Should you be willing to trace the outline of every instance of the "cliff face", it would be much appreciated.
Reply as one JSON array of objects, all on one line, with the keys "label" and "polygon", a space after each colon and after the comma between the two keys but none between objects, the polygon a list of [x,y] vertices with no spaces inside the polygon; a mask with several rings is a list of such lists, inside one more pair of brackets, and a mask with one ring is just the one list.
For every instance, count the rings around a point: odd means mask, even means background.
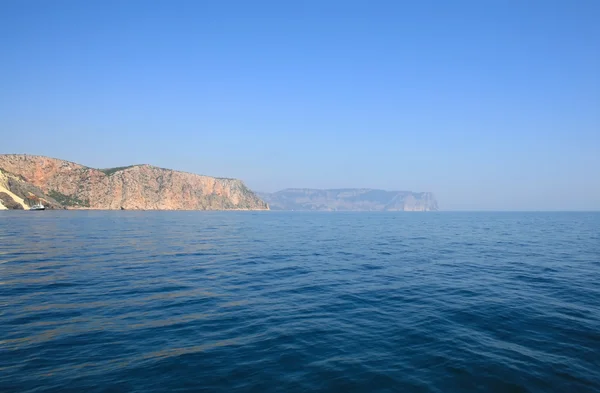
[{"label": "cliff face", "polygon": [[169,170],[146,165],[136,165],[128,167],[99,170],[62,160],[38,156],[22,155],[0,155],[0,168],[43,192],[45,196],[54,200],[61,206],[74,208],[109,209],[180,210],[266,210],[269,206],[261,200],[239,180],[216,178]]},{"label": "cliff face", "polygon": [[35,186],[23,180],[23,178],[14,174],[5,171],[0,168],[0,210],[28,209],[30,205],[39,201],[43,203],[48,209],[61,209],[65,207],[52,198],[44,194],[42,190]]},{"label": "cliff face", "polygon": [[272,210],[305,210],[328,211],[438,211],[437,201],[431,192],[389,191],[370,189],[339,189],[329,190],[307,189],[287,189],[273,193],[258,193],[269,204]]}]

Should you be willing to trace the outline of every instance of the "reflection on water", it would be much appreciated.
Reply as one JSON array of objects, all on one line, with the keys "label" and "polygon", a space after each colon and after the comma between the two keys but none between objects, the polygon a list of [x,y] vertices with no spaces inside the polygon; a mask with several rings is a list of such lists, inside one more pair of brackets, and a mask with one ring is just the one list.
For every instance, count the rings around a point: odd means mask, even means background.
[{"label": "reflection on water", "polygon": [[0,392],[128,391],[365,391],[492,391],[585,392],[600,391],[600,265],[600,214],[484,213],[437,214],[212,212],[0,212]]}]

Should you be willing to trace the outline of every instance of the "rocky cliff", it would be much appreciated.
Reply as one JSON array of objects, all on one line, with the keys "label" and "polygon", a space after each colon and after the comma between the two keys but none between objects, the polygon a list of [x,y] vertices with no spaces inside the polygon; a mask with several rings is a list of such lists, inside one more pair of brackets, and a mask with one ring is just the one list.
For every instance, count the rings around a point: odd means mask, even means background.
[{"label": "rocky cliff", "polygon": [[239,180],[204,176],[145,165],[139,165],[101,170],[54,158],[26,155],[0,155],[0,191],[24,200],[30,194],[34,194],[43,199],[54,208],[128,209],[159,210],[268,210],[268,205],[259,198]]},{"label": "rocky cliff", "polygon": [[394,191],[388,191],[372,189],[334,189],[330,190],[308,189],[288,189],[272,193],[259,193],[259,196],[269,203],[272,210],[355,211],[438,211],[437,201],[432,193],[426,192]]},{"label": "rocky cliff", "polygon": [[0,210],[17,210],[28,209],[30,205],[41,201],[48,209],[63,209],[64,207],[54,199],[48,196],[39,188],[25,181],[22,177],[0,169]]}]

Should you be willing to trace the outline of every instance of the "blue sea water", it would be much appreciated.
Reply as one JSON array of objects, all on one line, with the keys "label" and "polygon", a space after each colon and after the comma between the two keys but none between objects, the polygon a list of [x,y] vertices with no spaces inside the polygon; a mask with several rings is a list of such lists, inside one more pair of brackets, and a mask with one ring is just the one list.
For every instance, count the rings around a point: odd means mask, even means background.
[{"label": "blue sea water", "polygon": [[24,211],[0,213],[0,392],[13,392],[459,392],[600,392],[600,213],[322,213],[230,212],[160,212]]}]

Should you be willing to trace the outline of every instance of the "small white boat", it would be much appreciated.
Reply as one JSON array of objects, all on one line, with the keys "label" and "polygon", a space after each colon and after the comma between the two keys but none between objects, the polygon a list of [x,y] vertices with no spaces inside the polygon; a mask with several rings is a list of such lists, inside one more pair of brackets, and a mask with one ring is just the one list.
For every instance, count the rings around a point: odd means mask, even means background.
[{"label": "small white boat", "polygon": [[44,205],[40,202],[31,206],[29,210],[44,210],[46,209]]}]

